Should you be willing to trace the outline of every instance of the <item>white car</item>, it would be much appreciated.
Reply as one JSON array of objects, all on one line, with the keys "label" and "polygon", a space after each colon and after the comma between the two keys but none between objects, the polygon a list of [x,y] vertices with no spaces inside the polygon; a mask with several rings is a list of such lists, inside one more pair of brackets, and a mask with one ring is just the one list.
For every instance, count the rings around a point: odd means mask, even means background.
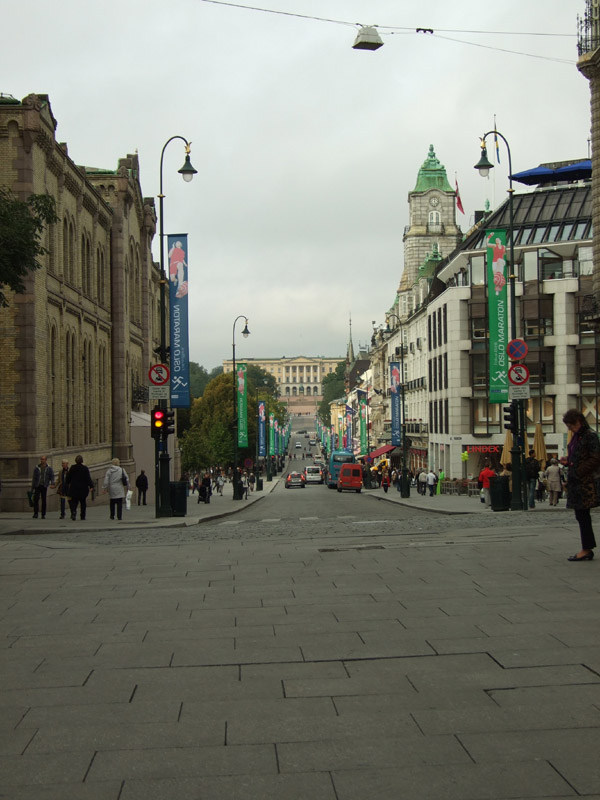
[{"label": "white car", "polygon": [[306,483],[316,483],[323,484],[324,480],[324,476],[322,470],[319,466],[307,466],[304,471]]},{"label": "white car", "polygon": [[296,449],[300,449],[302,448],[302,444],[300,442],[296,442],[295,447]]}]

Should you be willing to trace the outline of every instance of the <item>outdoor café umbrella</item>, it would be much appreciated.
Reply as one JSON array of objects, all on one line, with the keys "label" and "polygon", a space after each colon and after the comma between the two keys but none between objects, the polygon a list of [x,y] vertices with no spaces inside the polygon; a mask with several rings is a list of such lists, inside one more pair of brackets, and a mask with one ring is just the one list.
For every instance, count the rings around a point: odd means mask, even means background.
[{"label": "outdoor caf\u00e9 umbrella", "polygon": [[535,429],[533,442],[534,456],[540,463],[542,469],[544,469],[547,461],[547,454],[544,436],[541,424],[537,422]]},{"label": "outdoor caf\u00e9 umbrella", "polygon": [[505,434],[505,438],[504,442],[501,456],[500,460],[500,464],[505,467],[512,463],[512,459],[511,452],[513,445],[513,441],[512,432],[507,429]]}]

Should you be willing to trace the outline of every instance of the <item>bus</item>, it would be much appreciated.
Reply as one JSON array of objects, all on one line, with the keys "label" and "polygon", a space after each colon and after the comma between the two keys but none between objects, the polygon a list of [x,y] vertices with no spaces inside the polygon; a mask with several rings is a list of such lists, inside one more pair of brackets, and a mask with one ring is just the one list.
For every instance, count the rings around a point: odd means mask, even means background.
[{"label": "bus", "polygon": [[329,466],[327,480],[327,484],[330,489],[337,488],[337,483],[340,469],[343,463],[356,463],[356,459],[351,451],[342,449],[332,451],[329,460]]}]

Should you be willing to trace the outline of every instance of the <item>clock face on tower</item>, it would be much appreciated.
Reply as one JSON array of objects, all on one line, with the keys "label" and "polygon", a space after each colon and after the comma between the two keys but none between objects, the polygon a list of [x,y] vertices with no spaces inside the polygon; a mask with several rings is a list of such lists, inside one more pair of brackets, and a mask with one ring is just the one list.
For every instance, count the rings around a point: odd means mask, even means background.
[{"label": "clock face on tower", "polygon": [[434,196],[434,197],[431,198],[429,202],[432,207],[435,208],[439,205],[439,198]]}]

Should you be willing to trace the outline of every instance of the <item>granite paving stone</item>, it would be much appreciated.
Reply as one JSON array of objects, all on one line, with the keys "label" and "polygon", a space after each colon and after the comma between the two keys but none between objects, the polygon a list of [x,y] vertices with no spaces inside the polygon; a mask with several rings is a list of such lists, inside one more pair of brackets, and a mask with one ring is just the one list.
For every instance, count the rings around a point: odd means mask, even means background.
[{"label": "granite paving stone", "polygon": [[0,798],[4,797],[8,800],[119,800],[123,781],[114,781],[99,782],[94,784],[84,783],[64,783],[45,786],[36,785],[30,786],[11,786],[8,794],[0,794]]},{"label": "granite paving stone", "polygon": [[380,800],[397,800],[404,797],[413,800],[430,800],[437,797],[446,800],[527,800],[535,798],[553,798],[559,796],[570,798],[577,796],[567,782],[547,763],[529,762],[513,765],[509,769],[504,765],[434,765],[395,769],[333,771],[333,778],[338,800],[363,800],[370,797]]},{"label": "granite paving stone", "polygon": [[234,777],[205,777],[195,780],[160,779],[155,781],[139,780],[125,780],[119,800],[208,800],[266,800],[299,800],[304,797],[313,800],[338,800],[329,772],[288,775],[266,775],[244,774]]},{"label": "granite paving stone", "polygon": [[261,774],[275,775],[277,771],[277,760],[274,746],[269,744],[247,744],[236,746],[172,748],[167,747],[146,750],[132,749],[117,751],[98,751],[86,778],[86,782],[104,781],[113,779],[117,776],[126,780],[130,778],[140,779],[175,778],[179,779],[193,776]]}]

